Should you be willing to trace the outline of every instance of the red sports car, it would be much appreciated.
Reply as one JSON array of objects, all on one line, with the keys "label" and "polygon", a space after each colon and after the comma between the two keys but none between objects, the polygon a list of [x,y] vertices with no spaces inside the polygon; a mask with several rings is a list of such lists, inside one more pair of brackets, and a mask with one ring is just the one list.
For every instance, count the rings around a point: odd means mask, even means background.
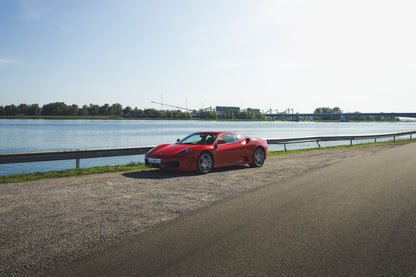
[{"label": "red sports car", "polygon": [[162,144],[150,150],[145,156],[145,162],[147,166],[165,169],[169,169],[189,171],[196,171],[203,174],[208,173],[211,169],[221,167],[242,164],[249,164],[254,167],[258,167],[262,166],[267,156],[267,141],[263,139],[253,138],[232,132],[224,132],[200,132],[194,133],[188,136],[174,144]]}]

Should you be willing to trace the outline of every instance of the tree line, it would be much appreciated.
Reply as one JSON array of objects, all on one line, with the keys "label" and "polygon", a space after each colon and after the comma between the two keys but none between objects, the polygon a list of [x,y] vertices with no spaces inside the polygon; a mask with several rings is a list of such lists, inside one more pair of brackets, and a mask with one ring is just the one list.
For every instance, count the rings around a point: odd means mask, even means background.
[{"label": "tree line", "polygon": [[168,110],[166,111],[162,111],[154,109],[143,109],[133,108],[129,106],[125,107],[118,103],[112,104],[97,105],[95,104],[84,105],[80,108],[77,104],[68,105],[63,102],[54,102],[56,103],[51,103],[40,106],[37,104],[27,104],[0,106],[0,115],[5,116],[121,116],[119,117],[128,116],[160,118],[187,118],[192,116],[188,113],[186,113],[179,110],[175,111]]},{"label": "tree line", "polygon": [[[180,110],[138,109],[137,107],[133,108],[129,106],[125,107],[118,103],[101,105],[91,104],[80,107],[74,104],[68,105],[63,102],[55,102],[41,106],[37,104],[25,104],[0,106],[0,116],[81,116],[110,116],[130,118],[181,119],[186,119],[195,118],[217,120],[215,119],[259,120],[264,120],[265,116],[260,113],[254,113],[248,110],[232,110],[228,111],[221,116],[217,115],[216,111],[202,109],[191,112],[184,112]],[[327,107],[320,107],[315,109],[314,114],[322,114],[319,116],[314,116],[313,120],[321,120],[325,121],[330,120],[337,121],[341,120],[346,121],[397,121],[397,117],[379,115],[375,116],[362,115],[358,112],[343,116],[337,115],[344,112],[338,107],[331,108]],[[292,117],[297,115],[295,113]]]},{"label": "tree line", "polygon": [[[129,106],[125,107],[118,103],[112,104],[105,104],[101,106],[94,104],[79,106],[75,104],[68,105],[63,102],[55,102],[41,106],[38,104],[25,104],[0,106],[0,116],[81,116],[113,116],[131,118],[155,118],[178,119],[189,119],[193,117],[204,119],[220,119],[215,111],[207,110],[196,110],[192,112],[184,112],[180,110],[169,110],[143,109],[133,108]],[[235,119],[258,120],[264,119],[262,114],[256,114],[250,111],[243,111],[235,110],[227,113],[220,117],[223,119]]]},{"label": "tree line", "polygon": [[391,116],[378,115],[376,116],[363,115],[359,112],[358,111],[347,115],[344,115],[341,119],[341,115],[335,115],[337,114],[341,114],[344,112],[338,107],[331,108],[327,107],[320,107],[315,109],[314,113],[317,114],[330,114],[328,115],[314,116],[314,120],[335,120],[339,121],[340,119],[343,121],[398,121],[398,118]]}]

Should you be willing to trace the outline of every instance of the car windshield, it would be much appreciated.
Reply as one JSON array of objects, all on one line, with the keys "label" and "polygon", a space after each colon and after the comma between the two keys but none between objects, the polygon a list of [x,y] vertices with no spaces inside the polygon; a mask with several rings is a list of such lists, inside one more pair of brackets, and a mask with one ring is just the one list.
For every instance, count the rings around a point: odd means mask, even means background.
[{"label": "car windshield", "polygon": [[217,135],[216,133],[195,133],[186,137],[177,143],[179,144],[183,144],[202,145],[208,145],[213,144]]}]

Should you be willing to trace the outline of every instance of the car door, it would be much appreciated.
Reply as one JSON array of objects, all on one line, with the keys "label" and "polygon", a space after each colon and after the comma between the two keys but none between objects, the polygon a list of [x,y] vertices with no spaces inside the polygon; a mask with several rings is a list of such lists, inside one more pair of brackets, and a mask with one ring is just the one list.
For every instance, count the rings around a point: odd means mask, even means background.
[{"label": "car door", "polygon": [[239,141],[237,141],[235,135],[232,133],[222,133],[218,138],[216,144],[216,148],[214,152],[214,162],[216,166],[221,166],[234,164],[242,162],[243,158],[241,151],[241,145]]},{"label": "car door", "polygon": [[237,134],[235,134],[236,140],[239,144],[239,153],[242,157],[242,159],[246,160],[252,155],[253,151],[254,150],[250,149],[249,138],[246,139],[244,136]]}]

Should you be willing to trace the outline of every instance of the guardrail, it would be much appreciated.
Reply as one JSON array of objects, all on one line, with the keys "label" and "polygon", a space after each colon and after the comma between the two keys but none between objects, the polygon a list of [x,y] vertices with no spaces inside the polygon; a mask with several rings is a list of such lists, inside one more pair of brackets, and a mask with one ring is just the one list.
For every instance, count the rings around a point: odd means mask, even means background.
[{"label": "guardrail", "polygon": [[76,168],[80,168],[80,159],[92,158],[111,157],[116,156],[137,155],[144,154],[155,146],[142,146],[140,147],[112,148],[88,149],[61,150],[47,151],[26,152],[6,153],[0,153],[0,164],[13,163],[33,162],[44,161],[69,160],[76,159]]},{"label": "guardrail", "polygon": [[[137,155],[144,154],[155,146],[141,146],[137,147],[111,148],[89,149],[59,150],[47,151],[26,152],[4,153],[0,153],[0,164],[16,163],[61,160],[76,160],[76,168],[80,168],[80,159],[109,157],[116,156]],[[383,138],[393,138],[395,142],[397,137],[410,136],[410,140],[412,140],[412,135],[416,133],[416,131],[411,131],[409,132],[393,133],[389,134],[371,135],[339,136],[323,136],[298,138],[272,139],[267,139],[268,144],[283,144],[286,152],[287,150],[286,145],[295,143],[316,142],[319,147],[322,147],[318,142],[331,141],[350,141],[351,146],[353,141],[358,140],[366,140],[373,139],[375,140]]]},{"label": "guardrail", "polygon": [[297,138],[275,139],[267,139],[268,144],[283,144],[286,152],[287,150],[286,145],[295,143],[316,142],[319,148],[320,146],[319,142],[332,141],[350,141],[350,145],[352,145],[354,140],[367,140],[374,139],[374,142],[377,142],[377,139],[388,138],[392,138],[395,142],[397,137],[410,136],[410,140],[412,140],[412,135],[416,133],[416,131],[410,131],[408,132],[392,133],[388,134],[370,135],[365,135],[343,136],[321,136],[313,137]]}]

